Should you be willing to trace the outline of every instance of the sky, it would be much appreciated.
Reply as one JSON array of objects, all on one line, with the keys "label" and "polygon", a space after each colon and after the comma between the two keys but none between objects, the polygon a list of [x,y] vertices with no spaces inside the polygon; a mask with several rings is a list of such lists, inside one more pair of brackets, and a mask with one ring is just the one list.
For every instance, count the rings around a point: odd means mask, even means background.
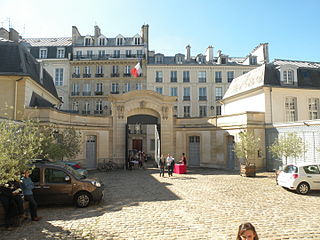
[{"label": "sky", "polygon": [[0,0],[0,26],[8,29],[9,25],[15,29],[25,38],[48,37],[71,37],[72,26],[76,26],[81,35],[93,35],[94,25],[98,25],[105,37],[114,37],[120,34],[126,37],[131,37],[140,32],[142,24],[149,24],[149,49],[159,53],[172,56],[177,53],[185,53],[185,47],[189,44],[191,48],[191,55],[204,54],[207,47],[212,44],[215,54],[219,50],[231,57],[243,57],[250,53],[259,43],[269,43],[269,51],[270,61],[277,59],[285,59],[320,62],[320,22],[319,18],[320,10],[320,1],[316,0],[191,0],[93,0],[88,1],[80,0],[57,0],[53,1],[43,0]]}]

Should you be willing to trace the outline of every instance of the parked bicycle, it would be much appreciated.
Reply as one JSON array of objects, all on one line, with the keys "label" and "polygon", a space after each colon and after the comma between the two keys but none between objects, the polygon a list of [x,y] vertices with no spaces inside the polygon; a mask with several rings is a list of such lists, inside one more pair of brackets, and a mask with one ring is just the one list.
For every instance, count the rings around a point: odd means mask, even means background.
[{"label": "parked bicycle", "polygon": [[104,162],[98,163],[98,170],[101,171],[110,171],[114,169],[115,169],[115,165],[114,162],[112,162],[111,160],[107,162]]}]

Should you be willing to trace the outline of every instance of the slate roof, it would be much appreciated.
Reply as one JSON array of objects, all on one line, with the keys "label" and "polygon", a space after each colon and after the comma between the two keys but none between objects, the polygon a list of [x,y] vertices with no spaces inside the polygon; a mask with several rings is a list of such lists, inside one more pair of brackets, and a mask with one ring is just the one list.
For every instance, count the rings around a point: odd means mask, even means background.
[{"label": "slate roof", "polygon": [[[276,59],[273,63],[263,65],[257,68],[250,71],[249,72],[234,79],[230,85],[223,98],[223,100],[227,98],[247,92],[263,86],[270,86],[288,88],[311,89],[320,89],[320,63],[316,62],[285,60]],[[280,69],[282,65],[289,65],[297,67],[297,77],[296,84],[291,85],[281,84]]]},{"label": "slate roof", "polygon": [[42,86],[58,99],[58,95],[52,78],[50,74],[43,68],[43,77],[41,82],[40,77],[40,65],[36,60],[28,51],[22,44],[11,42],[13,41],[0,41],[0,75],[7,76],[29,76],[35,81]]},{"label": "slate roof", "polygon": [[23,42],[30,46],[35,47],[41,47],[58,46],[62,46],[60,47],[67,46],[71,46],[72,44],[72,38],[70,37],[62,37],[58,38],[25,38],[20,41]]}]

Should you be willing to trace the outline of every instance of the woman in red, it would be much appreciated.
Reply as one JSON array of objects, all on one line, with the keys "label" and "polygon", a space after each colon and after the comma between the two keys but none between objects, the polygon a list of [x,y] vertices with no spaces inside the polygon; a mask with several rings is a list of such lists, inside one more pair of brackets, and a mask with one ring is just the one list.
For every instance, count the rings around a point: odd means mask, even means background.
[{"label": "woman in red", "polygon": [[182,153],[182,155],[180,159],[181,159],[180,162],[182,164],[186,165],[186,158],[185,153]]}]

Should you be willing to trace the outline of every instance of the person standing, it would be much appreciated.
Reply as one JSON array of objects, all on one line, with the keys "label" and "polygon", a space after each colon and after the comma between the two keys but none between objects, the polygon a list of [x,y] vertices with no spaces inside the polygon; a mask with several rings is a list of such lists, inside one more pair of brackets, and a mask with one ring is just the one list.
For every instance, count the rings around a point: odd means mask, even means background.
[{"label": "person standing", "polygon": [[159,164],[160,178],[161,176],[164,177],[165,167],[165,159],[163,155],[164,154],[162,154],[159,160]]},{"label": "person standing", "polygon": [[240,225],[238,231],[237,235],[236,240],[259,240],[259,238],[254,226],[250,223],[248,222]]},{"label": "person standing", "polygon": [[42,217],[38,217],[37,214],[37,204],[35,200],[33,195],[33,191],[34,185],[30,177],[30,173],[28,169],[27,171],[25,171],[21,180],[22,181],[21,185],[25,200],[29,202],[29,206],[31,218],[32,221],[38,221],[42,219]]},{"label": "person standing", "polygon": [[184,165],[186,165],[186,158],[185,153],[182,153],[182,155],[180,159],[180,162],[178,162]]},{"label": "person standing", "polygon": [[173,171],[174,167],[174,159],[171,154],[168,154],[166,161],[168,171],[168,175],[169,177],[172,176]]}]

